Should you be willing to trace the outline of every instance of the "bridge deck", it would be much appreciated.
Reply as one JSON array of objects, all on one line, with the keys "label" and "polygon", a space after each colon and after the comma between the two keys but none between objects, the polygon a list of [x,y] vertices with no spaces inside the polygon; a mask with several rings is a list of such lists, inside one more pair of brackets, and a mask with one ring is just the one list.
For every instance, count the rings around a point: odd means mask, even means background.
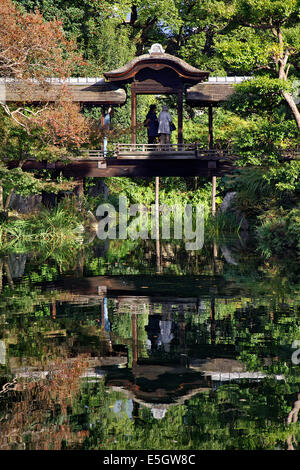
[{"label": "bridge deck", "polygon": [[[159,144],[116,144],[104,154],[103,150],[81,150],[76,157],[70,156],[63,160],[55,162],[39,161],[28,159],[22,166],[23,170],[44,169],[62,172],[65,176],[86,177],[136,176],[202,176],[206,177],[219,176],[232,172],[236,167],[239,156],[225,149],[218,149],[210,150],[201,148],[196,144],[170,144],[163,147]],[[278,152],[283,161],[300,160],[300,151],[288,151]],[[10,163],[10,167],[15,166]]]}]

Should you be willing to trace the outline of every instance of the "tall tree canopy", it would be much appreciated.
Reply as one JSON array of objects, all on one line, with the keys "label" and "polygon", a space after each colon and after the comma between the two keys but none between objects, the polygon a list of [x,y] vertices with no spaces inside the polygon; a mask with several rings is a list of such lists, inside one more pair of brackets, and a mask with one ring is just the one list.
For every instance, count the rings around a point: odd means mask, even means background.
[{"label": "tall tree canopy", "polygon": [[[62,23],[56,19],[46,22],[40,12],[23,12],[9,0],[0,0],[0,74],[2,78],[16,80],[16,87],[19,80],[25,85],[28,96],[37,81],[42,88],[49,86],[48,79],[52,77],[63,79],[72,75],[77,68],[82,66],[83,61],[81,56],[77,51],[75,41],[67,38],[62,27]],[[25,105],[9,106],[5,101],[1,101],[1,106],[5,113],[10,116],[17,125],[26,129],[28,133],[32,133],[34,129],[39,128],[41,140],[47,135],[51,138],[52,144],[59,146],[70,145],[78,146],[86,141],[89,127],[85,123],[85,119],[80,112],[78,106],[72,103],[65,87],[61,87],[61,91],[57,97],[57,103],[51,106],[47,105],[38,108],[31,108]]]}]

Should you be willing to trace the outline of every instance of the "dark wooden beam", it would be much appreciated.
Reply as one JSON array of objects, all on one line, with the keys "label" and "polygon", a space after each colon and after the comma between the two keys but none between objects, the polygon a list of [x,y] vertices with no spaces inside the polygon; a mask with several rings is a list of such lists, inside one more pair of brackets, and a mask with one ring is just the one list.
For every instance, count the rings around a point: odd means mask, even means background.
[{"label": "dark wooden beam", "polygon": [[178,93],[178,144],[184,143],[183,142],[183,92],[181,89]]},{"label": "dark wooden beam", "polygon": [[131,139],[131,143],[134,144],[136,143],[136,123],[137,125],[136,116],[136,92],[131,87],[131,124],[132,132]]},{"label": "dark wooden beam", "polygon": [[134,313],[132,315],[132,355],[133,365],[136,365],[138,360],[138,336],[137,319],[137,315],[138,314]]},{"label": "dark wooden beam", "polygon": [[[213,123],[213,106],[210,104],[208,108],[209,118],[209,136],[208,141],[210,150],[213,150],[214,146],[214,142]],[[214,218],[216,211],[216,175],[212,175],[212,186],[211,213]]]},{"label": "dark wooden beam", "polygon": [[[81,178],[87,177],[135,176],[201,176],[210,178],[213,176],[221,176],[232,171],[236,168],[233,162],[227,161],[211,161],[203,159],[198,159],[188,160],[184,159],[164,160],[142,160],[106,158],[107,163],[105,167],[99,169],[97,161],[74,161],[68,164],[61,162],[56,162],[51,171],[57,172],[61,171],[64,176],[69,177],[75,177],[80,175]],[[27,171],[32,170],[39,170],[47,168],[47,163],[30,160],[26,162],[22,165],[23,170]],[[10,168],[14,167],[11,163]]]},{"label": "dark wooden beam", "polygon": [[209,123],[209,136],[208,141],[209,145],[209,149],[212,150],[214,145],[213,125],[213,109],[212,105],[209,105],[208,109]]}]

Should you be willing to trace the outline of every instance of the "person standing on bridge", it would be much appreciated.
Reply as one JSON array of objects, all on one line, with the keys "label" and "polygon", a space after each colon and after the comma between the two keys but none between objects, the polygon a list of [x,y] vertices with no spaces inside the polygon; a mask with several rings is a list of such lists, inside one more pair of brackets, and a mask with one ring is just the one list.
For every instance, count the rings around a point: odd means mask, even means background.
[{"label": "person standing on bridge", "polygon": [[159,115],[158,121],[159,121],[158,133],[160,137],[160,142],[162,151],[163,150],[167,150],[169,149],[170,137],[171,130],[170,125],[172,121],[172,119],[169,113],[167,105],[164,105],[162,110]]},{"label": "person standing on bridge", "polygon": [[149,111],[144,122],[144,126],[147,127],[148,143],[148,144],[152,144],[155,143],[156,139],[158,136],[158,119],[156,113],[156,106],[157,105],[154,104],[150,105]]},{"label": "person standing on bridge", "polygon": [[112,114],[113,116],[113,108],[111,107],[109,107],[107,112],[104,116],[103,122],[102,124],[100,120],[100,129],[102,126],[104,131],[103,144],[103,149],[104,157],[106,157],[107,153],[107,146],[108,140],[107,133],[110,129],[111,119]]}]

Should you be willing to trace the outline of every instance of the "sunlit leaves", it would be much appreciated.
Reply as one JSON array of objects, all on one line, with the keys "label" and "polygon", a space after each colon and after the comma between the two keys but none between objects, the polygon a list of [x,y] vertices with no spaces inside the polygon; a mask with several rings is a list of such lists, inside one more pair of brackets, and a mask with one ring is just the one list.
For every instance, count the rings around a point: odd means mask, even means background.
[{"label": "sunlit leaves", "polygon": [[241,19],[245,19],[249,23],[253,22],[270,24],[270,20],[275,24],[281,24],[289,19],[289,18],[295,11],[297,7],[297,0],[237,0],[237,11]]},{"label": "sunlit leaves", "polygon": [[236,112],[246,116],[249,113],[262,113],[266,111],[271,111],[279,105],[283,101],[282,90],[289,91],[291,90],[290,84],[282,80],[270,78],[266,75],[261,77],[256,77],[255,79],[247,80],[236,86],[235,92],[228,103],[228,107]]},{"label": "sunlit leaves", "polygon": [[219,37],[216,42],[216,49],[223,59],[223,61],[235,74],[251,75],[257,68],[270,65],[271,48],[268,36],[264,33],[259,33],[244,27],[240,27],[228,35],[220,36]]}]

